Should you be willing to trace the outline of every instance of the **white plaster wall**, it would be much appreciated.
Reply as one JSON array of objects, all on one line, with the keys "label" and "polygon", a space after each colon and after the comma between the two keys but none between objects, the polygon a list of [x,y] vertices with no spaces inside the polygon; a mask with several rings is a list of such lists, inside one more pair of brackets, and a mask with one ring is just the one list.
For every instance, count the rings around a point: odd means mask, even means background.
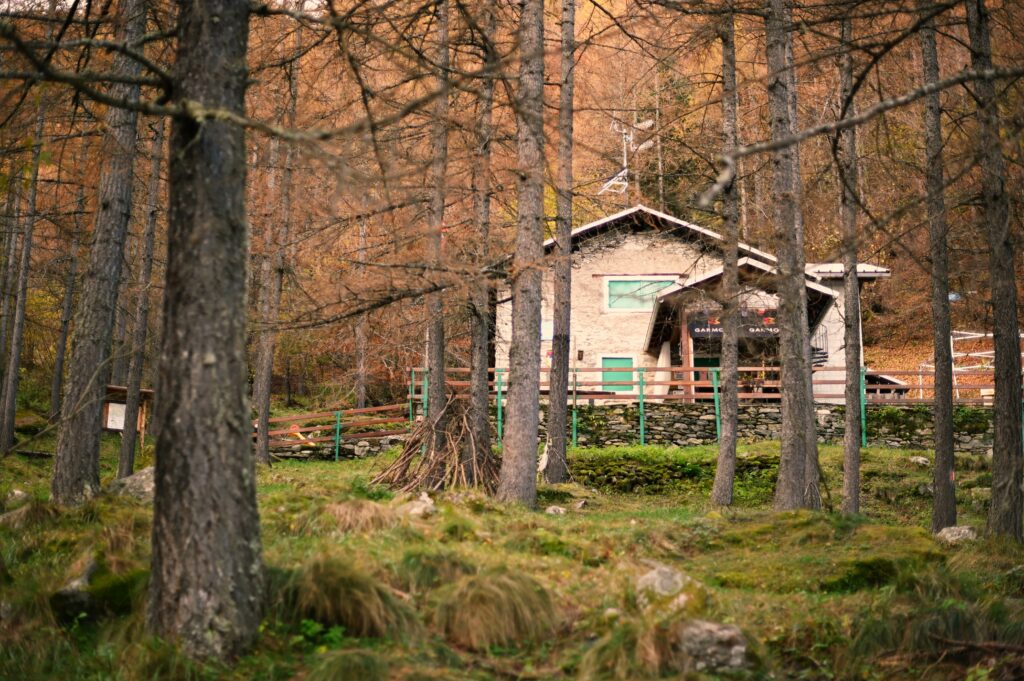
[{"label": "white plaster wall", "polygon": [[[672,236],[651,232],[630,233],[625,231],[614,231],[583,241],[581,250],[573,255],[573,292],[571,326],[571,361],[577,367],[600,367],[602,357],[632,357],[634,366],[658,366],[659,355],[646,353],[644,349],[651,311],[611,311],[606,309],[606,280],[619,275],[685,279],[705,273],[722,265],[718,255],[704,253],[694,244]],[[511,336],[511,301],[498,305],[496,325],[496,360],[499,367],[508,367],[509,340]],[[552,282],[549,272],[544,281],[544,298],[542,304],[542,320],[552,320]],[[542,366],[550,367],[550,341],[542,341]],[[580,380],[599,380],[599,373],[580,374]],[[499,301],[508,297],[508,290],[499,293]],[[583,350],[583,361],[576,361],[577,353]]]}]

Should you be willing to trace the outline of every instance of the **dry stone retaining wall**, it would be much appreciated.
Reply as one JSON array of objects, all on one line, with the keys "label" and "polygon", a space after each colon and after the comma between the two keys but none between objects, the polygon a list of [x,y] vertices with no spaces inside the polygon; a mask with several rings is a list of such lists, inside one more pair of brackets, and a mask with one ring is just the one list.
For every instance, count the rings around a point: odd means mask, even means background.
[{"label": "dry stone retaining wall", "polygon": [[[645,432],[646,444],[687,446],[712,444],[716,442],[714,403],[685,404],[676,402],[654,403],[645,404],[646,415]],[[869,445],[911,449],[931,449],[934,433],[931,407],[924,405],[901,406],[869,405],[866,414]],[[639,443],[639,410],[636,404],[580,405],[578,409],[578,446],[602,446],[631,445]],[[988,453],[992,445],[991,408],[958,408],[954,422],[956,451],[980,456]],[[755,404],[739,406],[738,434],[741,441],[778,440],[781,426],[781,412],[778,404]],[[843,439],[845,406],[818,404],[816,408],[819,443],[839,443]],[[542,432],[547,422],[542,413],[541,426]],[[571,427],[571,409],[567,427]]]}]

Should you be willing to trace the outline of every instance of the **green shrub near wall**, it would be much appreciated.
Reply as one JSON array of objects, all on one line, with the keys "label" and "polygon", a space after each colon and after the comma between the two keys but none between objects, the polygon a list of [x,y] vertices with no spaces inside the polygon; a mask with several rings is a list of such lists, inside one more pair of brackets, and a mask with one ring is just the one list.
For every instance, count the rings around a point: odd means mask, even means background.
[{"label": "green shrub near wall", "polygon": [[[714,476],[717,456],[714,448],[689,448],[685,450],[673,447],[666,448],[648,447],[611,447],[600,449],[576,449],[569,452],[570,465],[574,479],[583,485],[611,492],[629,492],[660,493],[696,484],[710,483]],[[737,478],[777,470],[778,455],[770,453],[749,453],[737,459]]]}]

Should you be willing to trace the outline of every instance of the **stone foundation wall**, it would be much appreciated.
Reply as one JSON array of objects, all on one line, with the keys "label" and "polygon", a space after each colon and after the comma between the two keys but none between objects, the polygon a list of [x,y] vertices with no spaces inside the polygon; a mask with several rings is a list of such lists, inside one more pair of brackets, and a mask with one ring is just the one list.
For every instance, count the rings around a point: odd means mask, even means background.
[{"label": "stone foundation wall", "polygon": [[[716,442],[714,403],[685,404],[676,402],[646,403],[645,435],[647,444],[687,446],[712,444]],[[913,449],[928,449],[932,447],[934,430],[931,406],[925,405],[869,405],[866,413],[868,445]],[[578,446],[604,446],[639,444],[639,410],[636,404],[578,406]],[[954,417],[955,446],[958,452],[980,455],[988,453],[992,444],[991,408],[957,407]],[[777,404],[740,405],[738,423],[740,441],[778,440],[781,426],[781,411]],[[818,404],[816,408],[818,441],[824,443],[839,443],[843,439],[845,406]],[[543,438],[546,421],[542,412],[541,425]],[[571,428],[571,408],[567,428]]]}]

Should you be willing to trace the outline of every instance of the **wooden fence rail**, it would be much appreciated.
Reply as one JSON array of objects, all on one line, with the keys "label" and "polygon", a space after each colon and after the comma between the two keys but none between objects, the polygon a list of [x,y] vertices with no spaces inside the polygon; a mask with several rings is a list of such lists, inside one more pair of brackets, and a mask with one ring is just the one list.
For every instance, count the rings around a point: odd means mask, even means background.
[{"label": "wooden fence rail", "polygon": [[[358,409],[341,409],[311,413],[282,416],[269,419],[272,428],[268,431],[270,448],[292,447],[299,445],[314,445],[333,444],[334,460],[340,459],[340,446],[344,440],[368,440],[407,434],[411,430],[413,414],[408,411],[408,403],[387,405]],[[254,420],[252,437],[255,443],[259,422]],[[278,424],[292,424],[284,429]],[[383,429],[359,430],[368,428],[383,427]]]}]

